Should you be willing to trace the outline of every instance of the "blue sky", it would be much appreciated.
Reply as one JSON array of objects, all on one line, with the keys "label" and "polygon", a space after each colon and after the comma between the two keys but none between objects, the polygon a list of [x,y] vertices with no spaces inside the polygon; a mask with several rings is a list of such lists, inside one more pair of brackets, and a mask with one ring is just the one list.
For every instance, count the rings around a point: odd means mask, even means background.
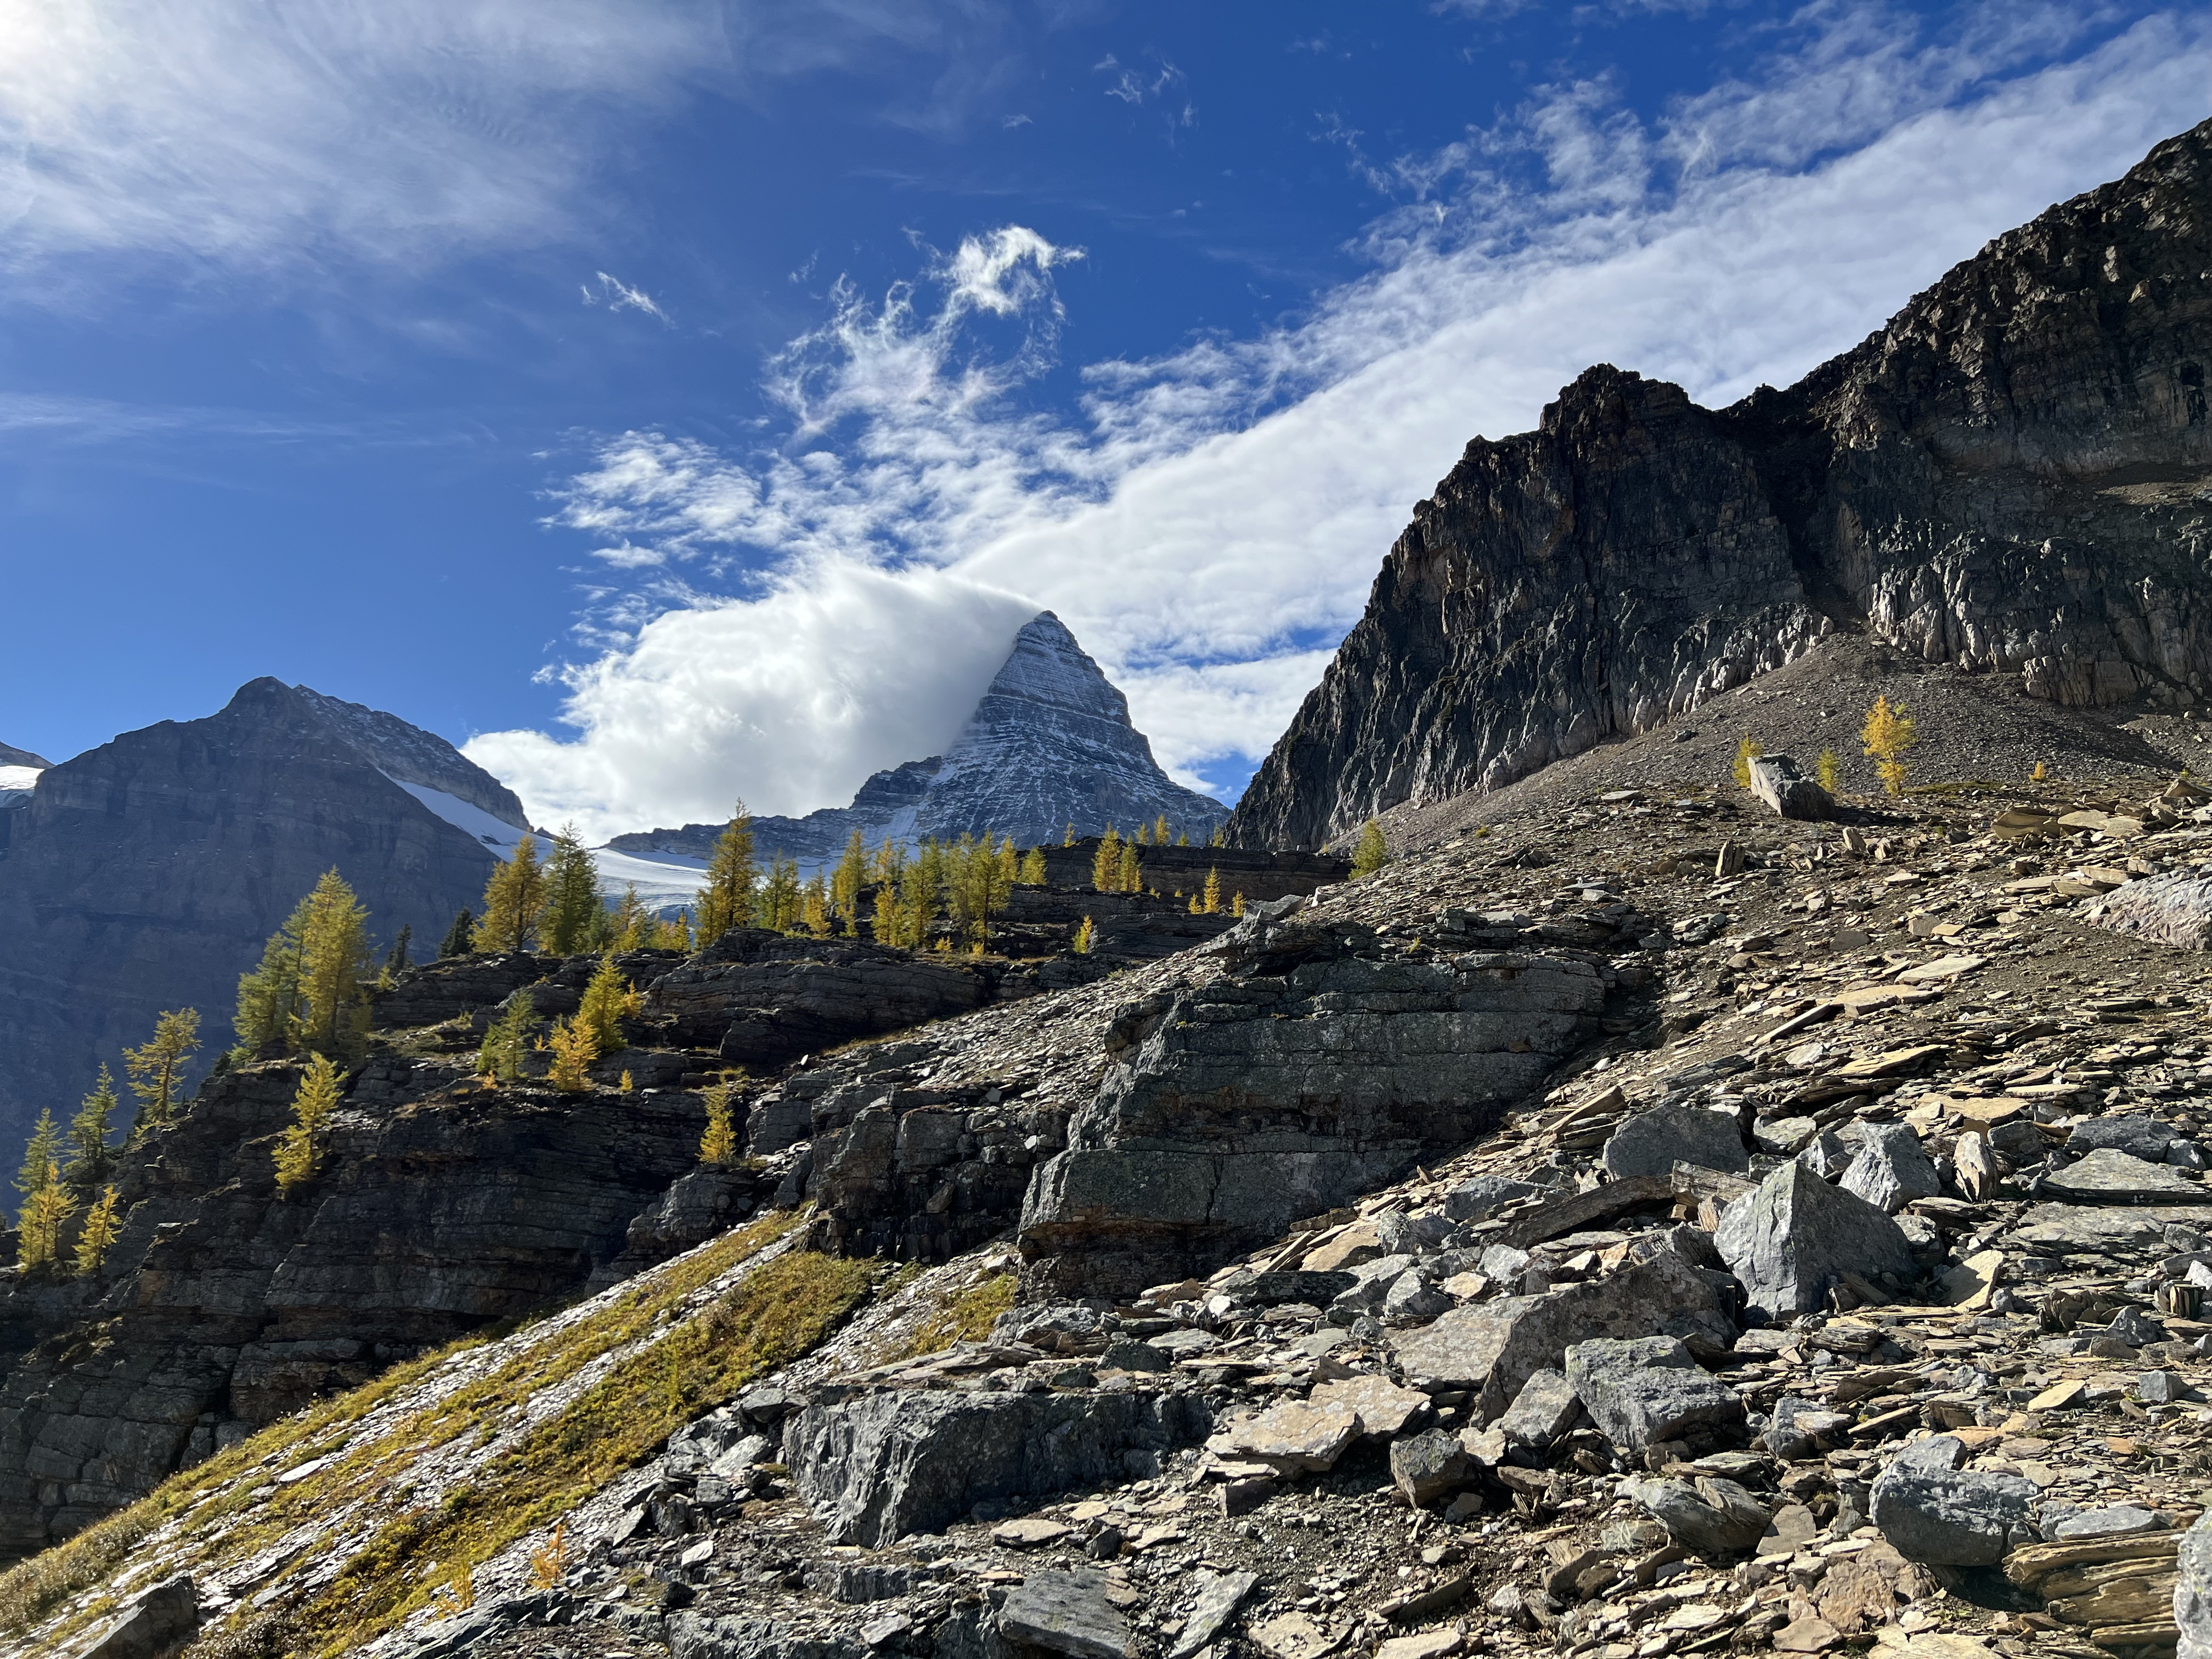
[{"label": "blue sky", "polygon": [[1468,1],[1439,4],[662,3],[660,0],[386,0],[374,9],[229,0],[54,0],[0,29],[0,739],[63,758],[128,727],[207,713],[263,672],[389,709],[470,745],[544,817],[610,830],[715,815],[734,793],[772,811],[841,801],[867,771],[943,744],[1026,614],[1051,605],[1107,665],[1177,775],[1233,797],[1351,621],[1406,514],[1474,435],[1524,429],[1559,386],[1595,359],[1678,380],[1709,402],[1789,380],[1856,339],[1985,238],[2123,170],[2156,139],[2212,113],[2212,27],[2203,7]]}]

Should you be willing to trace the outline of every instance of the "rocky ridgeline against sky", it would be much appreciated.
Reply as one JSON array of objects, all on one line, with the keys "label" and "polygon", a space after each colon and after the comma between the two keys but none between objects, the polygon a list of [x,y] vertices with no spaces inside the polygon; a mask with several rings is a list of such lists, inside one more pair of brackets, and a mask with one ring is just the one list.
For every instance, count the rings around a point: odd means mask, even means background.
[{"label": "rocky ridgeline against sky", "polygon": [[1534,433],[1474,442],[1389,554],[1368,609],[1239,803],[1231,834],[1242,845],[1313,846],[1388,808],[1507,782],[1616,736],[1645,731],[1801,654],[1831,630],[1870,629],[1932,659],[2020,678],[2031,695],[2078,707],[2107,706],[2137,696],[2182,706],[2212,695],[2212,594],[2205,586],[2212,453],[2206,386],[2212,327],[2212,122],[2161,144],[2123,179],[2054,208],[1957,267],[1865,342],[1783,392],[1766,388],[1721,412],[1694,406],[1679,387],[1601,365],[1565,388]]}]

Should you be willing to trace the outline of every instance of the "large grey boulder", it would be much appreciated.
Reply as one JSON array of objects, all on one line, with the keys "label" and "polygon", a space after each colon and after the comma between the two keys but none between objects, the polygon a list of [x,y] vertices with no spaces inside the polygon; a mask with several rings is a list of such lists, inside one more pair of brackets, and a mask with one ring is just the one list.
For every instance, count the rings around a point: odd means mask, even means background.
[{"label": "large grey boulder", "polygon": [[1565,1378],[1593,1421],[1617,1448],[1637,1455],[1660,1442],[1680,1439],[1688,1430],[1740,1423],[1746,1413],[1738,1392],[1703,1370],[1679,1338],[1656,1337],[1627,1340],[1601,1339],[1577,1343],[1565,1350]]},{"label": "large grey boulder", "polygon": [[1967,1451],[1959,1437],[1946,1435],[1917,1443],[1900,1454],[1873,1486],[1871,1519],[1892,1546],[1910,1560],[1937,1565],[1974,1566],[1996,1565],[2013,1546],[2038,1539],[2032,1516],[2039,1498],[2039,1488],[2020,1476],[1960,1469]]},{"label": "large grey boulder", "polygon": [[1130,1642],[1127,1623],[1109,1598],[1110,1586],[1103,1573],[1085,1571],[1033,1573],[1009,1593],[995,1622],[1000,1640],[1016,1647],[1065,1656],[1066,1659],[1126,1659]]},{"label": "large grey boulder", "polygon": [[1721,1555],[1754,1549],[1771,1522],[1770,1511],[1745,1486],[1722,1478],[1701,1476],[1692,1481],[1677,1479],[1650,1480],[1630,1484],[1627,1494],[1663,1526],[1676,1542],[1700,1555]]},{"label": "large grey boulder", "polygon": [[1752,757],[1747,763],[1752,794],[1782,817],[1791,819],[1820,819],[1827,817],[1833,808],[1833,799],[1819,782],[1803,776],[1792,757],[1777,754]]},{"label": "large grey boulder", "polygon": [[198,1633],[200,1622],[196,1585],[191,1574],[177,1574],[137,1593],[125,1602],[113,1620],[94,1633],[86,1645],[78,1650],[77,1659],[159,1659],[179,1650]]},{"label": "large grey boulder", "polygon": [[1532,1373],[1498,1424],[1509,1443],[1543,1450],[1571,1430],[1583,1413],[1573,1385],[1561,1370],[1547,1367]]},{"label": "large grey boulder", "polygon": [[1505,1206],[1537,1194],[1541,1189],[1534,1184],[1500,1175],[1486,1174],[1474,1176],[1446,1192],[1443,1201],[1445,1215],[1455,1223],[1484,1220]]},{"label": "large grey boulder", "polygon": [[2178,1136],[2172,1126],[2145,1115],[2089,1118],[2072,1127],[2064,1143],[2066,1152],[2078,1157],[2100,1148],[2113,1149],[2152,1164],[2163,1164]]},{"label": "large grey boulder", "polygon": [[1941,1189],[1941,1179],[1914,1129],[1905,1124],[1869,1124],[1858,1151],[1842,1177],[1841,1187],[1892,1216],[1915,1199],[1936,1195]]},{"label": "large grey boulder", "polygon": [[1480,1389],[1480,1407],[1485,1422],[1502,1416],[1537,1370],[1564,1368],[1566,1351],[1572,1345],[1596,1338],[1681,1337],[1692,1346],[1723,1352],[1735,1340],[1735,1326],[1723,1310],[1713,1286],[1673,1251],[1662,1249],[1645,1261],[1631,1263],[1606,1279],[1583,1282],[1539,1294],[1510,1297],[1456,1309],[1421,1328],[1393,1334],[1391,1346],[1408,1382]]},{"label": "large grey boulder", "polygon": [[2185,1532],[2178,1551],[2177,1579],[2172,1601],[2173,1615],[2179,1634],[2177,1659],[2212,1659],[2212,1510],[2209,1510]]},{"label": "large grey boulder", "polygon": [[1202,1399],[1189,1394],[1024,1395],[901,1389],[808,1407],[787,1427],[784,1450],[799,1494],[819,1515],[832,1541],[881,1548],[905,1534],[939,1530],[981,1504],[1018,1492],[1031,1496],[1158,1474],[1161,1453],[1205,1439],[1212,1422]]},{"label": "large grey boulder", "polygon": [[1662,1106],[1632,1117],[1607,1141],[1601,1154],[1601,1164],[1610,1179],[1621,1180],[1640,1176],[1667,1176],[1677,1162],[1732,1173],[1748,1170],[1749,1158],[1733,1115],[1688,1106]]},{"label": "large grey boulder", "polygon": [[1838,1275],[1848,1271],[1870,1279],[1883,1273],[1910,1279],[1917,1268],[1903,1230],[1887,1213],[1853,1194],[1830,1185],[1795,1161],[1772,1172],[1757,1188],[1730,1204],[1723,1212],[1715,1242],[1731,1271],[1744,1287],[1749,1309],[1768,1318],[1782,1318],[1819,1309]]}]

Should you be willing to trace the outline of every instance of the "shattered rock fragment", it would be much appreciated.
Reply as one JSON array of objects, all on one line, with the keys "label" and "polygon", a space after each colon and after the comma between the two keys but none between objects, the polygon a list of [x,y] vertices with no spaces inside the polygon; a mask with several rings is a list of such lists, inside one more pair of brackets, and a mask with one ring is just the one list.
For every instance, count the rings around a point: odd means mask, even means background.
[{"label": "shattered rock fragment", "polygon": [[1072,1571],[1033,1574],[1009,1593],[995,1622],[999,1636],[1008,1644],[1076,1659],[1125,1659],[1130,1645],[1127,1622],[1108,1598],[1108,1581],[1098,1572]]},{"label": "shattered rock fragment", "polygon": [[1576,1344],[1565,1352],[1565,1377],[1594,1422],[1620,1449],[1638,1455],[1656,1443],[1685,1438],[1685,1431],[1741,1421],[1745,1411],[1737,1391],[1705,1372],[1678,1338],[1657,1337],[1628,1340],[1601,1339]]},{"label": "shattered rock fragment", "polygon": [[1842,1187],[1891,1216],[1915,1199],[1933,1196],[1941,1191],[1941,1178],[1912,1127],[1905,1124],[1869,1124],[1859,1150],[1842,1177]]},{"label": "shattered rock fragment", "polygon": [[1770,1513],[1749,1490],[1734,1481],[1701,1475],[1693,1481],[1677,1479],[1650,1480],[1631,1484],[1627,1493],[1687,1549],[1703,1555],[1720,1555],[1753,1550],[1770,1523]]},{"label": "shattered rock fragment", "polygon": [[1906,1559],[1943,1565],[1972,1566],[1995,1565],[2014,1544],[2033,1538],[2030,1516],[2039,1493],[2032,1483],[2015,1475],[1961,1469],[1967,1449],[1957,1437],[1945,1434],[1915,1443],[1899,1455],[1873,1486],[1871,1518],[1887,1540]]},{"label": "shattered rock fragment", "polygon": [[1666,1176],[1677,1163],[1727,1171],[1745,1171],[1750,1164],[1733,1115],[1689,1107],[1659,1107],[1631,1118],[1605,1145],[1600,1161],[1611,1179],[1618,1181],[1637,1176]]},{"label": "shattered rock fragment", "polygon": [[1898,1224],[1881,1210],[1853,1194],[1829,1185],[1800,1163],[1792,1162],[1772,1173],[1753,1191],[1725,1209],[1715,1241],[1731,1270],[1744,1286],[1749,1308],[1768,1318],[1782,1318],[1820,1308],[1829,1289],[1843,1273],[1911,1279],[1917,1271],[1911,1248]]}]

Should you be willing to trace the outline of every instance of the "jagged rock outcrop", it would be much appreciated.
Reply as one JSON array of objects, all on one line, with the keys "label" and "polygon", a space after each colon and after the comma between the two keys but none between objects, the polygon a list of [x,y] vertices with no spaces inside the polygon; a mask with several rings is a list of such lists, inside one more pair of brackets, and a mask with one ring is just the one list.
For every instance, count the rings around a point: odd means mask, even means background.
[{"label": "jagged rock outcrop", "polygon": [[208,1051],[226,1042],[238,975],[258,962],[263,943],[325,872],[336,866],[369,909],[371,929],[386,939],[410,925],[417,941],[437,939],[459,908],[478,902],[495,855],[404,787],[472,797],[521,817],[511,794],[437,738],[384,715],[264,678],[247,684],[218,714],[132,732],[42,773],[30,801],[0,822],[0,1139],[17,1144],[40,1109],[63,1110],[88,1088],[98,1065],[146,1037],[162,1009],[198,1007]]},{"label": "jagged rock outcrop", "polygon": [[[1163,817],[1200,843],[1227,814],[1219,802],[1176,785],[1158,766],[1146,738],[1131,724],[1127,701],[1054,614],[1046,611],[1023,626],[1005,663],[946,753],[877,773],[863,785],[849,807],[822,809],[799,818],[757,817],[753,829],[760,857],[790,856],[804,862],[837,857],[856,829],[872,847],[887,839],[957,838],[964,834],[1011,835],[1022,846],[1060,842],[1071,823],[1079,836],[1099,835],[1110,823],[1126,831]],[[706,857],[723,825],[693,824],[618,836],[607,843],[617,851]]]},{"label": "jagged rock outcrop", "polygon": [[380,1055],[358,1073],[330,1133],[321,1176],[288,1199],[276,1192],[272,1151],[302,1073],[282,1062],[240,1069],[210,1081],[172,1127],[125,1157],[117,1180],[128,1221],[100,1275],[54,1283],[12,1273],[0,1279],[0,1350],[15,1360],[0,1384],[0,1555],[32,1552],[147,1492],[170,1473],[334,1390],[364,1383],[394,1362],[579,1291],[627,1246],[632,1220],[696,1164],[704,1115],[697,1095],[678,1091],[565,1093],[525,1086],[477,1090],[465,1060]]},{"label": "jagged rock outcrop", "polygon": [[1804,652],[1828,629],[1867,627],[1928,658],[2018,677],[2030,694],[2074,706],[2105,706],[2142,694],[2184,704],[2212,695],[2211,440],[2204,381],[2212,356],[2212,122],[2160,144],[2123,179],[2059,205],[1957,266],[1869,339],[1785,392],[1765,388],[1720,412],[1696,407],[1680,388],[1601,365],[1567,386],[1532,434],[1474,442],[1389,552],[1367,611],[1238,805],[1231,837],[1240,845],[1314,846],[1397,804],[1502,785],[1616,735],[1644,731]]},{"label": "jagged rock outcrop", "polygon": [[1466,1144],[1562,1060],[1595,1036],[1615,972],[1601,958],[1569,952],[1472,950],[1446,935],[1446,952],[1389,952],[1359,931],[1275,914],[1297,902],[1259,909],[1212,948],[1236,966],[1228,976],[1127,1006],[1108,1034],[1109,1071],[1095,1098],[1070,1124],[1067,1148],[1041,1167],[1023,1205],[1021,1244],[1037,1295],[1128,1297],[1148,1285],[1209,1270],[1224,1257],[1396,1177],[1434,1149]]},{"label": "jagged rock outcrop", "polygon": [[0,743],[0,767],[19,767],[35,769],[45,769],[52,763],[34,752]]}]

